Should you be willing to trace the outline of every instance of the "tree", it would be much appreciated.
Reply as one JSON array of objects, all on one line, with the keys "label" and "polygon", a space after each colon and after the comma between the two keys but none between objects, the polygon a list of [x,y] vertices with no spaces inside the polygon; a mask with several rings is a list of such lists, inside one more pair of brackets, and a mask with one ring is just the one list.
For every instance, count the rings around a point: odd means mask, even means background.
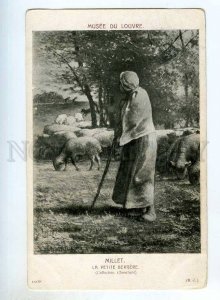
[{"label": "tree", "polygon": [[106,126],[109,122],[110,126],[114,126],[114,110],[121,96],[118,92],[119,82],[119,76],[122,71],[131,70],[136,71],[140,78],[140,83],[148,92],[152,103],[154,122],[170,128],[183,117],[187,126],[199,121],[199,82],[198,31],[194,30],[176,31],[118,31],[42,32],[35,33],[34,40],[37,45],[35,54],[37,60],[43,55],[56,66],[51,75],[57,80],[70,85],[70,89],[78,89],[87,96],[91,111],[92,127],[97,126],[97,114],[99,114],[100,126]]},{"label": "tree", "polygon": [[82,92],[87,96],[90,107],[91,112],[92,126],[95,127],[97,126],[97,121],[95,109],[95,103],[92,96],[91,91],[84,68],[82,57],[80,52],[80,48],[77,41],[78,36],[78,32],[35,32],[35,39],[36,43],[40,43],[41,47],[36,49],[35,55],[37,60],[41,54],[45,55],[48,60],[59,66],[59,71],[57,68],[53,74],[56,78],[62,82],[70,84],[70,89],[74,89],[74,87],[79,87]]},{"label": "tree", "polygon": [[35,104],[44,103],[55,103],[62,102],[64,101],[63,97],[55,92],[50,92],[48,93],[44,92],[41,94],[37,94],[35,95],[33,100]]}]

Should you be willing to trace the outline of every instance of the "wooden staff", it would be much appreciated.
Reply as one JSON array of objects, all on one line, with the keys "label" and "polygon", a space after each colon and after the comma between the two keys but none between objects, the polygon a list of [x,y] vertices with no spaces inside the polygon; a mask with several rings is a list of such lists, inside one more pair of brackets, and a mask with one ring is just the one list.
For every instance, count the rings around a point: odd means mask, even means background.
[{"label": "wooden staff", "polygon": [[112,156],[114,152],[115,145],[116,143],[114,139],[111,146],[111,148],[110,153],[108,157],[104,171],[100,182],[98,186],[97,192],[95,196],[91,206],[90,208],[91,210],[93,209],[98,198],[104,181],[106,175],[108,171],[109,167],[112,157]]}]

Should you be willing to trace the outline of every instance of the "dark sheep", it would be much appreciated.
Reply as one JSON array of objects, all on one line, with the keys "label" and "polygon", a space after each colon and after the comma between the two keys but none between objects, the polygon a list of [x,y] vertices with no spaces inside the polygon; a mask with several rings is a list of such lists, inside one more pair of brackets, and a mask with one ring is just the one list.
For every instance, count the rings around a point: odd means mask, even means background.
[{"label": "dark sheep", "polygon": [[157,138],[157,152],[156,169],[159,173],[164,175],[165,174],[167,173],[167,154],[172,143],[178,138],[174,130],[156,130]]},{"label": "dark sheep", "polygon": [[66,141],[66,139],[64,136],[58,135],[54,135],[50,136],[46,134],[45,134],[38,136],[34,144],[34,158],[38,160],[43,159],[52,159],[59,154],[64,145]]},{"label": "dark sheep", "polygon": [[197,161],[188,168],[188,172],[189,180],[192,185],[198,185],[200,182],[200,160]]},{"label": "dark sheep", "polygon": [[184,179],[190,166],[192,166],[199,161],[200,157],[200,135],[198,134],[193,134],[184,136],[178,138],[178,140],[171,145],[169,156],[168,155],[169,164],[173,169],[178,179]]}]

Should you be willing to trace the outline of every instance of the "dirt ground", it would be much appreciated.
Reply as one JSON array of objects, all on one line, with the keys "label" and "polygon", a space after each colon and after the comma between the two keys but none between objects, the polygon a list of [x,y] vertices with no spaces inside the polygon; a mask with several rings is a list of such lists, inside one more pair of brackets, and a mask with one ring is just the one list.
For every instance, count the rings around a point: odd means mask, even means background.
[{"label": "dirt ground", "polygon": [[79,162],[80,172],[76,171],[70,164],[65,172],[55,172],[51,162],[34,163],[34,250],[36,254],[100,253],[200,253],[200,208],[199,187],[194,187],[187,181],[179,181],[172,179],[156,177],[155,194],[155,203],[157,214],[157,220],[153,223],[145,223],[135,218],[128,218],[123,210],[111,201],[111,195],[119,162],[113,161],[96,205],[92,213],[88,210],[92,202],[105,165],[103,161],[100,172],[95,168],[88,172],[89,162]]}]

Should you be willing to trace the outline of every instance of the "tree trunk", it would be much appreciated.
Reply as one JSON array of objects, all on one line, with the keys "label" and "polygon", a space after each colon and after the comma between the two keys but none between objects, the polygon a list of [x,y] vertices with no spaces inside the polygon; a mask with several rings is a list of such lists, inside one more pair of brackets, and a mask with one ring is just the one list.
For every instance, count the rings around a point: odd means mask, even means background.
[{"label": "tree trunk", "polygon": [[84,87],[84,91],[89,101],[90,108],[91,114],[92,127],[94,128],[97,127],[97,118],[95,109],[95,105],[91,94],[90,89],[88,85],[89,84],[85,84]]},{"label": "tree trunk", "polygon": [[[85,75],[84,73],[83,79],[85,80],[80,80],[80,86],[83,92],[84,92],[88,99],[91,113],[91,117],[92,125],[93,128],[97,127],[97,118],[96,114],[95,105],[93,98],[91,94],[90,88],[87,82],[87,80]],[[80,55],[80,48],[78,44],[77,38],[77,34],[74,33],[73,35],[73,39],[75,47],[76,56],[76,60],[78,63],[79,68],[81,68],[83,67],[83,63],[82,59]],[[79,80],[78,81],[79,83]]]},{"label": "tree trunk", "polygon": [[104,116],[104,108],[102,98],[103,93],[103,89],[100,83],[99,88],[99,102],[100,118],[100,127],[105,126],[106,126],[106,122]]},{"label": "tree trunk", "polygon": [[[184,126],[188,127],[189,125],[191,116],[190,115],[190,111],[189,94],[189,83],[187,71],[187,64],[185,61],[185,71],[183,79],[184,80],[184,84],[185,100],[185,104],[187,107],[186,112],[187,110],[186,121],[186,125]],[[186,48],[183,39],[182,32],[183,31],[179,30],[179,34],[182,46],[182,48],[184,59],[186,55]],[[188,109],[189,107],[189,111]]]},{"label": "tree trunk", "polygon": [[188,89],[189,91],[188,77],[186,73],[185,72],[184,79],[184,85],[185,97],[185,101],[187,108],[186,123],[186,127],[189,127],[190,117],[190,108],[189,104],[190,106],[189,101],[189,93]]},{"label": "tree trunk", "polygon": [[107,91],[106,91],[104,96],[105,98],[105,102],[107,106],[107,118],[109,122],[109,126],[110,128],[114,128],[115,126],[115,111],[116,113],[115,106],[116,104],[114,102],[114,97],[109,95]]}]

